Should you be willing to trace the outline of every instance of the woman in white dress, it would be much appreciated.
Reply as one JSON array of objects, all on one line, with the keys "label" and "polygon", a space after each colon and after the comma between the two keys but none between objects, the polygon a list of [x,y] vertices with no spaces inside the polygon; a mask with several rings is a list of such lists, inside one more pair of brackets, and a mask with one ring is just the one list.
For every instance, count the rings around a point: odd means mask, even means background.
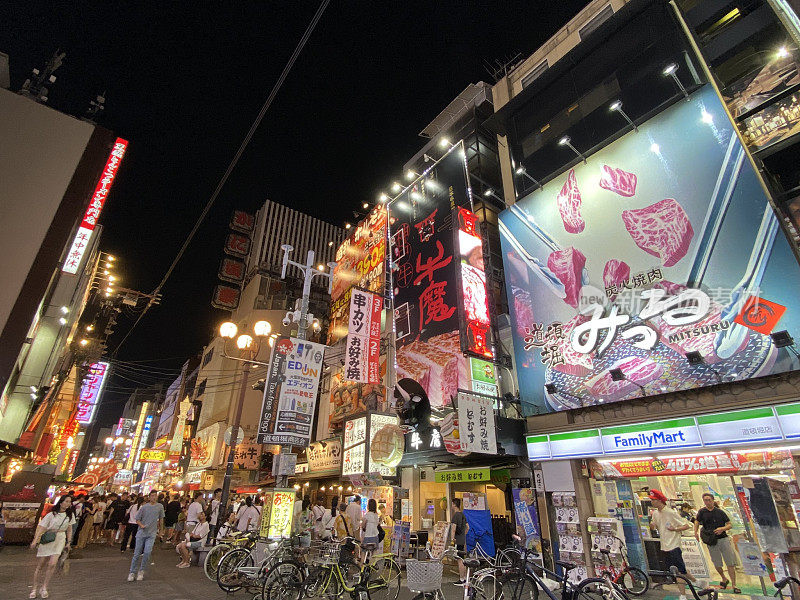
[{"label": "woman in white dress", "polygon": [[[35,533],[31,548],[37,548],[37,564],[33,578],[33,586],[29,598],[36,598],[38,592],[41,598],[49,598],[47,588],[62,552],[65,548],[69,548],[72,537],[73,528],[76,522],[72,505],[72,496],[64,495],[58,501],[47,515],[40,520]],[[41,536],[47,532],[55,532],[55,539],[48,543],[41,543]],[[39,588],[40,575],[45,570],[41,588]]]}]

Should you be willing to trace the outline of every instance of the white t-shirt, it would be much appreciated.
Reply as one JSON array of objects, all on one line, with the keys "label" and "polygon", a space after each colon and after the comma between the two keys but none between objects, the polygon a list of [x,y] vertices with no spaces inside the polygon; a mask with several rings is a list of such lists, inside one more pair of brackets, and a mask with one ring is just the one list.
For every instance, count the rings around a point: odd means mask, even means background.
[{"label": "white t-shirt", "polygon": [[199,523],[198,513],[204,512],[202,504],[197,501],[193,501],[189,506],[187,512],[187,523]]},{"label": "white t-shirt", "polygon": [[95,505],[97,509],[94,515],[93,520],[94,524],[102,524],[104,517],[104,512],[107,506],[105,502],[100,501]]},{"label": "white t-shirt", "polygon": [[69,527],[75,524],[76,521],[74,516],[69,517],[64,513],[55,513],[51,511],[41,519],[39,526],[46,530],[50,530],[58,532],[66,532]]},{"label": "white t-shirt", "polygon": [[208,535],[210,531],[210,527],[208,521],[201,522],[203,523],[198,523],[191,532],[187,532],[185,537],[187,542],[194,541],[203,541]]},{"label": "white t-shirt", "polygon": [[211,514],[210,523],[216,525],[219,514],[219,507],[222,501],[215,499],[211,499]]},{"label": "white t-shirt", "polygon": [[380,518],[378,514],[370,511],[368,511],[363,518],[363,523],[365,524],[365,528],[363,532],[363,539],[378,537],[378,526]]},{"label": "white t-shirt", "polygon": [[675,528],[681,527],[687,524],[686,520],[680,517],[674,509],[667,507],[660,510],[653,509],[651,520],[656,527],[659,533],[661,546],[661,550],[665,551],[669,551],[679,547],[681,538],[681,532],[668,530],[667,525]]},{"label": "white t-shirt", "polygon": [[237,526],[237,531],[244,532],[249,529],[253,529],[257,527],[259,523],[259,512],[255,506],[248,507],[244,504],[238,515]]},{"label": "white t-shirt", "polygon": [[128,521],[129,524],[136,524],[136,516],[138,512],[140,507],[136,504],[132,504],[128,511],[129,518]]}]

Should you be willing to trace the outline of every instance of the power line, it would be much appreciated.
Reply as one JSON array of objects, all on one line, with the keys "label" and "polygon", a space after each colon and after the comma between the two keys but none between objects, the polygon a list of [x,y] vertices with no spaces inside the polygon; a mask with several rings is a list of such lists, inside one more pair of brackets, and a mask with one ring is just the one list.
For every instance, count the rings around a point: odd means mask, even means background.
[{"label": "power line", "polygon": [[[254,134],[312,33],[330,0],[323,0],[321,4],[301,38],[253,123],[204,208],[182,246],[160,282],[152,293],[153,298],[158,295],[186,250],[217,198]],[[144,317],[153,304],[152,300],[146,306],[133,325],[117,346],[111,356],[115,356],[124,343]]]}]

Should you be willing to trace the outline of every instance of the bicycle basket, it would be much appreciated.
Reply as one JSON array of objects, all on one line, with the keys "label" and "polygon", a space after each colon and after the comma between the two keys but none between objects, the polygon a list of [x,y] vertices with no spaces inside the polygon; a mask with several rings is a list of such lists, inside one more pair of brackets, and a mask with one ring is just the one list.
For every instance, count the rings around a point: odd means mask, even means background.
[{"label": "bicycle basket", "polygon": [[313,561],[317,564],[335,564],[339,561],[341,550],[341,545],[337,542],[324,542],[313,548]]},{"label": "bicycle basket", "polygon": [[406,560],[406,570],[407,580],[406,585],[410,591],[418,593],[431,592],[441,589],[443,568],[442,562],[438,561],[420,561],[413,559]]}]

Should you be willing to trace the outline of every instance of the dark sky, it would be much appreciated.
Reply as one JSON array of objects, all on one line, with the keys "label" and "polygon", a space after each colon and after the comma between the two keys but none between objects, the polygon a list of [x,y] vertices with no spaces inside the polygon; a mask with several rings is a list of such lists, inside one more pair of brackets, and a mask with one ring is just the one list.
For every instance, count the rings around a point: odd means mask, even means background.
[{"label": "dark sky", "polygon": [[[347,211],[375,198],[399,174],[402,166],[425,142],[416,135],[468,84],[483,80],[493,84],[483,62],[528,55],[587,4],[586,0],[545,1],[478,1],[378,2],[333,0],[326,11],[239,164],[186,255],[163,290],[163,303],[150,312],[121,349],[118,359],[132,361],[177,357],[158,365],[175,367],[205,344],[224,314],[211,308],[210,301],[229,217],[233,207],[254,211],[268,198],[339,225]],[[51,2],[14,0],[0,3],[0,50],[10,55],[12,88],[17,89],[35,66],[41,66],[58,47],[68,54],[49,95],[52,107],[80,116],[96,93],[106,91],[106,110],[98,122],[131,142],[101,219],[104,229],[101,247],[117,256],[122,285],[149,292],[160,281],[319,5],[315,2]],[[122,319],[108,346],[113,349],[133,322]]]}]

